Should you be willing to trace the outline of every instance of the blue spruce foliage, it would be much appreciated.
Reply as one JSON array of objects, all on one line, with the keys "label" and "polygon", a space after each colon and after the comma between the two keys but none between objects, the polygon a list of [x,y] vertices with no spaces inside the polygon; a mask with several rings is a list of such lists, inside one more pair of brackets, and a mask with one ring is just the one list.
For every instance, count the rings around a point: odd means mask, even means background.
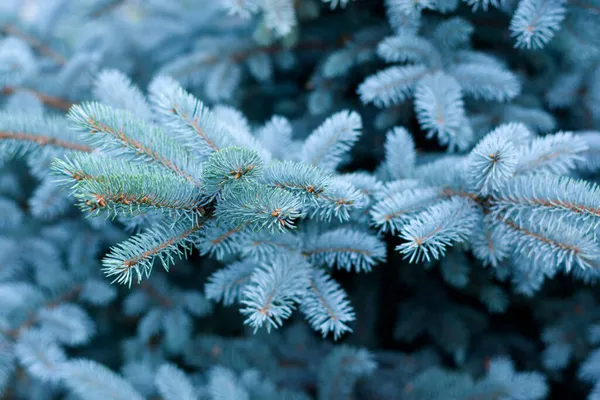
[{"label": "blue spruce foliage", "polygon": [[372,399],[395,400],[484,400],[600,399],[600,297],[594,287],[600,277],[600,5],[597,0],[171,0],[3,0],[0,5],[0,399],[247,400]]}]

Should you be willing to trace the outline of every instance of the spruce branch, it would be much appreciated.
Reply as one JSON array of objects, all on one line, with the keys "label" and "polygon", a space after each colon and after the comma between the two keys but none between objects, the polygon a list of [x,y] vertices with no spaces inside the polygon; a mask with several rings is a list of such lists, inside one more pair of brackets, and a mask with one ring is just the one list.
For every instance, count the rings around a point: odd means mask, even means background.
[{"label": "spruce branch", "polygon": [[517,125],[509,124],[498,128],[485,136],[470,153],[468,159],[468,180],[471,187],[483,195],[487,195],[501,188],[514,174],[518,163],[517,158],[516,150],[511,140],[514,129]]},{"label": "spruce branch", "polygon": [[405,66],[395,66],[387,68],[368,78],[359,86],[358,90],[361,100],[365,103],[373,103],[378,107],[382,108],[403,102],[411,96],[415,86],[418,81],[433,71],[422,64],[420,64]]},{"label": "spruce branch", "polygon": [[66,160],[55,160],[52,166],[53,170],[64,177],[64,183],[71,185],[75,198],[79,200],[79,206],[83,209],[95,214],[106,211],[108,215],[115,216],[119,214],[135,215],[146,212],[150,209],[173,211],[176,215],[182,213],[199,213],[207,202],[197,188],[187,180],[179,176],[165,173],[154,165],[136,164],[122,160],[85,154],[80,156],[75,155]]},{"label": "spruce branch", "polygon": [[583,269],[591,268],[597,264],[600,257],[600,251],[591,233],[582,235],[579,230],[557,218],[552,219],[552,229],[548,229],[546,225],[528,221],[527,223],[517,223],[510,219],[503,216],[496,217],[499,222],[497,226],[509,241],[515,244],[514,252],[527,257],[536,266],[540,268],[550,268],[563,266],[568,273],[574,266]]},{"label": "spruce branch", "polygon": [[565,17],[567,0],[521,0],[515,12],[510,25],[511,36],[516,37],[516,43],[514,47],[532,49],[537,49],[541,48],[551,40]]},{"label": "spruce branch", "polygon": [[599,190],[597,186],[587,182],[566,177],[549,176],[542,178],[535,176],[528,175],[517,177],[507,184],[492,201],[491,211],[496,215],[502,215],[517,222],[528,219],[535,218],[540,224],[551,221],[559,214],[566,219],[583,223],[583,230],[593,229],[600,223]]},{"label": "spruce branch", "polygon": [[[83,286],[77,283],[72,286],[71,288],[56,296],[48,299],[43,303],[41,309],[52,309],[57,307],[61,304],[70,302],[78,297],[83,289]],[[26,319],[16,327],[7,331],[4,331],[4,333],[14,339],[17,339],[22,333],[26,331],[37,323],[39,318],[39,313],[33,313]]]},{"label": "spruce branch", "polygon": [[314,329],[320,331],[324,338],[329,332],[333,332],[334,340],[339,339],[341,335],[352,330],[347,324],[355,319],[355,314],[347,298],[346,294],[340,286],[329,276],[323,270],[313,269],[309,276],[310,290],[306,296],[302,299],[302,303],[300,309]]},{"label": "spruce branch", "polygon": [[331,177],[324,171],[317,167],[303,163],[291,161],[286,161],[282,162],[274,162],[266,167],[261,180],[268,186],[284,189],[300,196],[307,202],[315,202],[321,194],[325,191]]},{"label": "spruce branch", "polygon": [[110,107],[97,103],[85,103],[74,106],[67,115],[76,125],[79,130],[88,134],[83,137],[88,139],[91,145],[106,151],[111,155],[127,158],[133,161],[141,160],[159,165],[174,173],[188,180],[198,187],[203,186],[197,176],[201,170],[187,151],[177,142],[167,136],[159,127],[147,123],[128,112]]},{"label": "spruce branch", "polygon": [[223,192],[221,201],[217,203],[214,214],[218,221],[229,226],[247,226],[253,230],[266,229],[272,231],[283,231],[294,227],[294,220],[302,216],[302,205],[299,199],[282,189],[270,188],[265,185],[250,183],[241,188],[233,187]]},{"label": "spruce branch", "polygon": [[30,155],[35,153],[44,155],[43,159],[61,156],[67,151],[90,153],[92,149],[80,141],[69,131],[65,120],[61,117],[38,115],[30,115],[25,112],[6,112],[0,113],[0,145],[7,155],[14,156]]},{"label": "spruce branch", "polygon": [[84,397],[90,400],[103,400],[107,399],[122,400],[143,400],[143,398],[134,388],[130,383],[101,364],[91,360],[83,359],[73,359],[63,363],[60,367],[60,372],[64,385],[79,397]]},{"label": "spruce branch", "polygon": [[246,226],[244,225],[231,228],[226,226],[219,225],[213,220],[206,224],[206,225],[200,234],[200,239],[197,241],[196,246],[200,251],[201,255],[209,255],[221,260],[229,254],[236,253],[239,249],[241,240],[240,237]]},{"label": "spruce branch", "polygon": [[20,141],[28,143],[32,143],[42,147],[48,146],[49,147],[53,147],[69,151],[69,150],[89,153],[93,150],[90,147],[77,143],[68,142],[54,137],[30,134],[25,132],[20,132],[0,131],[0,139],[5,140],[9,140]]},{"label": "spruce branch", "polygon": [[284,320],[290,317],[296,303],[300,303],[309,284],[308,277],[309,267],[304,260],[291,258],[275,263],[262,265],[253,272],[250,282],[245,287],[241,295],[243,307],[241,313],[247,316],[245,323],[252,326],[256,331],[266,324],[267,331],[281,326]]},{"label": "spruce branch", "polygon": [[250,283],[254,271],[258,268],[258,264],[248,260],[242,260],[231,264],[217,271],[209,277],[207,284],[205,286],[206,297],[215,301],[222,301],[225,306],[231,305],[238,301],[245,286]]},{"label": "spruce branch", "polygon": [[476,222],[476,215],[473,209],[474,205],[471,201],[458,197],[454,197],[448,200],[433,206],[419,214],[402,228],[399,236],[407,242],[396,247],[402,254],[412,262],[428,261],[439,258],[444,255],[448,246],[455,242],[459,243],[467,241],[471,234]]},{"label": "spruce branch", "polygon": [[429,206],[433,205],[446,197],[446,193],[444,189],[433,187],[425,187],[398,191],[398,192],[387,196],[375,204],[371,209],[370,214],[374,224],[384,232],[388,231],[394,234],[409,217]]},{"label": "spruce branch", "polygon": [[386,258],[386,249],[384,244],[376,237],[360,231],[346,228],[339,228],[324,233],[315,237],[307,242],[302,250],[302,254],[307,257],[313,265],[325,264],[331,267],[336,265],[347,270],[354,268],[355,272],[366,271],[370,271],[373,265],[380,262],[384,262]]},{"label": "spruce branch", "polygon": [[317,199],[316,204],[306,205],[312,217],[316,217],[325,221],[330,221],[334,217],[341,221],[348,221],[350,218],[350,213],[354,210],[364,207],[368,202],[368,197],[355,187],[339,176],[330,180],[325,190]]},{"label": "spruce branch", "polygon": [[8,86],[2,88],[1,93],[8,96],[20,92],[25,92],[30,94],[36,97],[44,104],[52,108],[62,111],[69,111],[73,104],[71,101],[62,98],[49,95],[33,89],[22,87],[12,87]]},{"label": "spruce branch", "polygon": [[177,81],[170,77],[164,76],[159,76],[151,82],[148,90],[151,104],[158,113],[158,117],[190,151],[203,157],[233,144],[233,138],[223,129],[214,113],[200,101],[183,89]]},{"label": "spruce branch", "polygon": [[237,147],[228,147],[218,151],[215,151],[203,165],[203,189],[208,196],[213,196],[233,185],[243,185],[256,179],[256,177],[261,175],[263,167],[263,162],[259,155],[254,151],[245,148]]},{"label": "spruce branch", "polygon": [[521,146],[518,150],[518,162],[515,174],[524,174],[534,172],[548,172],[556,174],[563,175],[574,168],[576,164],[584,161],[583,156],[588,149],[588,144],[581,138],[570,132],[561,132],[555,134],[543,137],[537,137],[524,146]]},{"label": "spruce branch", "polygon": [[307,163],[321,168],[325,170],[334,170],[339,164],[343,157],[358,140],[362,126],[362,119],[358,113],[345,110],[335,114],[329,118],[314,131],[311,134],[306,140],[301,150],[301,154],[300,159]]},{"label": "spruce branch", "polygon": [[103,270],[107,276],[114,277],[113,282],[130,286],[135,275],[139,284],[144,276],[148,277],[151,272],[155,258],[159,258],[164,268],[168,271],[170,265],[174,263],[174,255],[185,257],[191,249],[190,244],[194,241],[194,237],[202,228],[207,221],[207,217],[199,217],[191,222],[187,219],[178,219],[174,225],[156,226],[145,232],[132,237],[126,241],[111,248],[111,252],[103,259]]},{"label": "spruce branch", "polygon": [[240,250],[243,256],[263,262],[271,260],[290,253],[300,253],[302,248],[302,238],[298,235],[282,235],[265,231],[257,232],[251,232],[245,231],[242,235],[240,242]]},{"label": "spruce branch", "polygon": [[7,24],[2,27],[3,31],[7,34],[16,36],[20,38],[29,44],[33,48],[37,50],[42,55],[52,59],[57,65],[62,65],[66,64],[66,59],[60,54],[55,51],[38,39],[26,33],[15,25]]}]

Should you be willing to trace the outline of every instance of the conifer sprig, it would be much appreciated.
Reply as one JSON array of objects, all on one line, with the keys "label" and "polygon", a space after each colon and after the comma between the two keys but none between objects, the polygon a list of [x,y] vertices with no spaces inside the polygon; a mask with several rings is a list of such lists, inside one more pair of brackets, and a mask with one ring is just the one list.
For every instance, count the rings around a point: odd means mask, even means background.
[{"label": "conifer sprig", "polygon": [[150,124],[128,112],[92,102],[74,106],[69,113],[69,118],[74,122],[75,126],[82,134],[82,138],[87,141],[93,146],[112,156],[133,161],[140,161],[161,166],[172,173],[183,177],[196,185],[201,186],[200,178],[201,168],[184,147],[169,137],[157,126]]}]

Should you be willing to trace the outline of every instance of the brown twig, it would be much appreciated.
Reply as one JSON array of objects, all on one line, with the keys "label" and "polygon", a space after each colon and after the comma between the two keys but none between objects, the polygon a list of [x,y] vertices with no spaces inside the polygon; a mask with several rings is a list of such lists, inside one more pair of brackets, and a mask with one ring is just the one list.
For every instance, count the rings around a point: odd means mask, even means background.
[{"label": "brown twig", "polygon": [[16,87],[6,87],[2,89],[1,94],[6,95],[11,95],[19,91],[25,91],[35,96],[44,104],[50,107],[64,111],[68,111],[72,107],[73,103],[67,100],[61,98],[48,95],[40,92],[33,89]]},{"label": "brown twig", "polygon": [[36,135],[20,132],[0,131],[0,139],[25,141],[37,143],[40,147],[48,146],[52,146],[70,150],[85,152],[90,152],[93,150],[89,147],[78,143],[64,141],[53,137]]},{"label": "brown twig", "polygon": [[56,64],[60,65],[64,65],[66,63],[66,59],[61,55],[46,45],[36,38],[32,36],[27,34],[16,27],[12,25],[8,24],[3,27],[4,31],[8,34],[16,36],[20,38],[26,42],[37,51],[41,54],[50,58],[54,60]]},{"label": "brown twig", "polygon": [[[46,304],[44,308],[54,308],[63,303],[68,302],[72,300],[78,296],[82,289],[82,286],[76,283],[71,290],[54,299]],[[38,319],[38,313],[34,313],[17,328],[6,331],[5,334],[13,339],[17,339],[23,331],[29,328],[35,324]]]}]

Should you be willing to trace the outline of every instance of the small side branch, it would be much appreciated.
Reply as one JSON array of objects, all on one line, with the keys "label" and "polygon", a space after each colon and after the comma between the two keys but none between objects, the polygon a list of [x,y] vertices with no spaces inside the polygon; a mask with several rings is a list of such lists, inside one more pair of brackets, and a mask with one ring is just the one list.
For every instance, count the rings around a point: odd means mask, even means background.
[{"label": "small side branch", "polygon": [[33,142],[42,147],[49,146],[89,153],[93,151],[90,147],[80,144],[61,140],[53,137],[29,134],[29,133],[20,132],[0,131],[0,139],[9,140],[14,140],[26,142]]},{"label": "small side branch", "polygon": [[56,109],[61,110],[66,112],[72,107],[73,103],[67,100],[61,98],[48,95],[32,89],[26,88],[10,87],[6,87],[2,89],[1,94],[6,95],[11,95],[19,91],[25,91],[30,93],[35,96],[44,104],[48,106]]},{"label": "small side branch", "polygon": [[54,60],[56,64],[61,65],[66,64],[66,59],[61,55],[46,45],[36,38],[32,36],[27,34],[16,27],[12,25],[8,24],[3,27],[4,32],[10,35],[18,37],[26,42],[33,48],[41,54]]}]

